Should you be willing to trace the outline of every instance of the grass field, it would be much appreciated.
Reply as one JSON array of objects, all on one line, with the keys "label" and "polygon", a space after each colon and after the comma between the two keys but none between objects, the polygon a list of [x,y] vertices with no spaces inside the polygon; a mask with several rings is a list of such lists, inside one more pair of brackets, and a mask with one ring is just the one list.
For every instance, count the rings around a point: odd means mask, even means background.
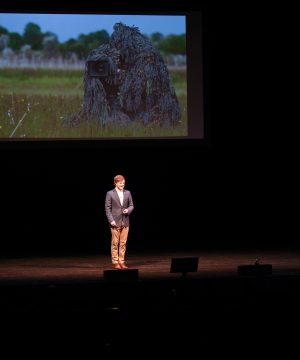
[{"label": "grass field", "polygon": [[0,69],[0,138],[16,138],[20,139],[43,138],[71,139],[76,138],[107,138],[138,137],[142,138],[153,137],[175,137],[187,135],[187,109],[186,76],[185,71],[174,71],[170,73],[180,104],[182,115],[179,125],[173,128],[156,126],[146,126],[133,122],[127,126],[121,127],[115,124],[110,124],[104,127],[96,122],[85,122],[75,127],[67,125],[64,120],[81,109],[83,98],[83,71],[71,70],[33,69],[17,69]]}]

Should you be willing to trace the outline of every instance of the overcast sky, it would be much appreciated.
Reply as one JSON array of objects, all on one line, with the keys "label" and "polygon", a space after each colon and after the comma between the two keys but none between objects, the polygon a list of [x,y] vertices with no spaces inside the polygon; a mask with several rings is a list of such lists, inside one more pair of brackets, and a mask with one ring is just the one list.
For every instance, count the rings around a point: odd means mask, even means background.
[{"label": "overcast sky", "polygon": [[71,38],[77,38],[79,34],[85,34],[101,30],[107,30],[110,35],[113,31],[113,25],[117,22],[121,22],[129,26],[136,26],[140,29],[141,33],[149,35],[155,32],[159,32],[164,35],[173,34],[181,34],[186,33],[185,20],[185,16],[166,15],[100,15],[66,14],[18,14],[0,13],[0,26],[4,27],[10,32],[18,32],[21,36],[28,21],[39,25],[43,33],[49,31],[56,34],[61,43]]}]

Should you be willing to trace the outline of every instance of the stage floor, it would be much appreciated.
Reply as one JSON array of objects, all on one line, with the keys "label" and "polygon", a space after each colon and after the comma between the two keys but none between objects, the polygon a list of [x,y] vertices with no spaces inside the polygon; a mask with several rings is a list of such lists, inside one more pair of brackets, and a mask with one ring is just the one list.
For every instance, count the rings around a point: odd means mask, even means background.
[{"label": "stage floor", "polygon": [[[123,356],[125,348],[133,356],[145,351],[155,357],[158,351],[163,352],[168,356],[177,356],[180,351],[186,356],[200,352],[209,354],[210,358],[214,355],[240,355],[240,351],[251,351],[254,356],[258,347],[267,354],[277,354],[280,349],[287,355],[287,349],[293,349],[298,343],[294,325],[300,321],[299,305],[300,301],[300,253],[296,251],[245,250],[241,251],[203,251],[160,253],[128,253],[127,260],[129,270],[138,269],[138,281],[108,281],[104,277],[104,271],[109,270],[114,273],[122,273],[128,270],[113,270],[108,256],[95,255],[67,256],[38,256],[0,259],[0,312],[2,319],[7,318],[6,328],[14,332],[17,323],[23,330],[24,324],[35,323],[34,339],[40,335],[40,330],[51,331],[68,351],[76,349],[75,345],[82,344],[85,352],[87,348],[111,357],[117,354]],[[171,259],[177,257],[199,257],[198,271],[184,277],[179,273],[170,273]],[[273,274],[266,276],[240,276],[237,271],[238,265],[253,265],[258,257],[260,264],[272,264]],[[70,335],[72,345],[66,347],[65,338],[66,334]]]},{"label": "stage floor", "polygon": [[[187,277],[193,279],[204,278],[227,277],[238,277],[237,268],[240,265],[254,265],[257,258],[260,264],[272,264],[273,276],[285,276],[300,275],[300,251],[272,250],[245,250],[243,251],[224,251],[220,252],[206,251],[198,251],[163,253],[155,252],[143,253],[127,253],[127,264],[130,269],[138,269],[139,277],[139,281],[148,280],[167,280],[180,278],[182,274],[170,273],[171,259],[179,257],[199,257],[198,272],[187,273]],[[0,259],[0,284],[36,283],[49,283],[53,284],[60,283],[66,283],[99,282],[103,281],[103,275],[105,270],[112,270],[112,268],[109,256],[97,255],[80,255],[73,256],[40,256],[17,258]]]}]

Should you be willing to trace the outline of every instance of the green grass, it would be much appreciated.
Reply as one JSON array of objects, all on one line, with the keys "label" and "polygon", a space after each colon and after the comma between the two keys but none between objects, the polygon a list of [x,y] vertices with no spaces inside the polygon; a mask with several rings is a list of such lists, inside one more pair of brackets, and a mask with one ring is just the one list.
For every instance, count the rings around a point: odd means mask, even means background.
[{"label": "green grass", "polygon": [[0,69],[0,138],[20,138],[24,139],[39,138],[71,138],[124,138],[137,137],[141,138],[187,136],[187,117],[186,80],[184,72],[177,71],[170,74],[181,106],[182,117],[179,125],[173,128],[154,125],[145,126],[137,122],[133,122],[126,126],[111,124],[104,127],[96,122],[86,122],[74,127],[66,124],[64,120],[81,109],[83,98],[83,71],[43,69]]},{"label": "green grass", "polygon": [[75,71],[73,70],[69,71],[65,70],[41,69],[6,69],[4,70],[0,70],[0,81],[1,87],[0,89],[1,93],[10,93],[30,95],[41,94],[45,96],[49,95],[58,96],[65,94],[69,96],[82,95],[83,91],[83,76],[82,71]]}]

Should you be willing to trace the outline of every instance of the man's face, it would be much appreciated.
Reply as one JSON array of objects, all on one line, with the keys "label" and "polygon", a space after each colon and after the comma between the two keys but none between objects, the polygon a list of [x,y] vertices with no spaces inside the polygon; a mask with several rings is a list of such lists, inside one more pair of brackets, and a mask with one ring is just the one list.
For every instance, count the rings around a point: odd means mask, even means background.
[{"label": "man's face", "polygon": [[116,186],[118,189],[119,190],[123,190],[125,185],[125,181],[124,180],[116,182]]}]

